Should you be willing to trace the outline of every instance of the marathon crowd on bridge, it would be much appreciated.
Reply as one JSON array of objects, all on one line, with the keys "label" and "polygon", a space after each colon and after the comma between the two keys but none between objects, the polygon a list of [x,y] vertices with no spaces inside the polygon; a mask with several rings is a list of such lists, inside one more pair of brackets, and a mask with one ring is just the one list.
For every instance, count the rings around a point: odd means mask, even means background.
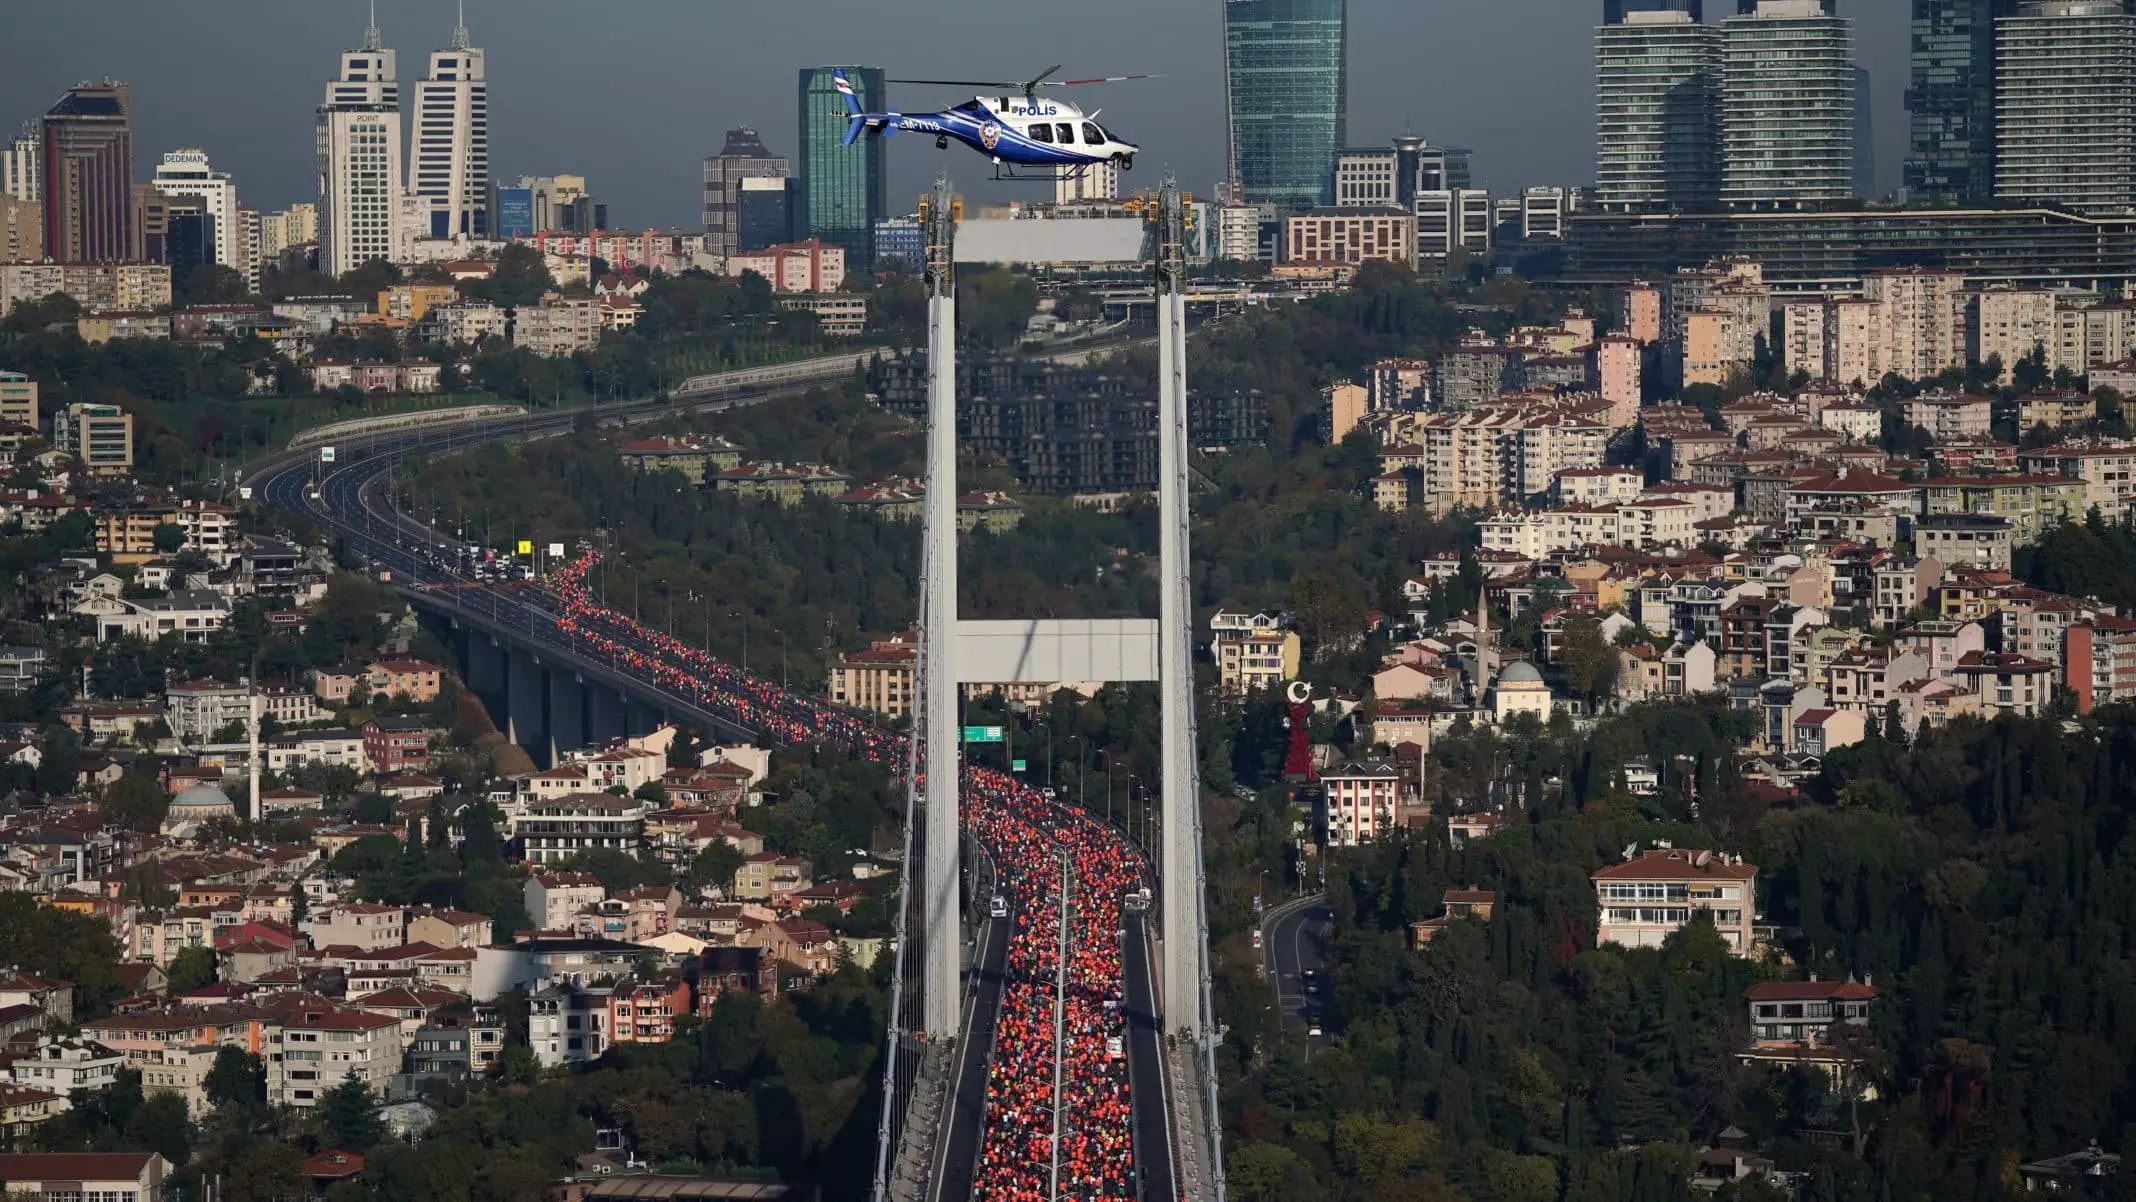
[{"label": "marathon crowd on bridge", "polygon": [[[1117,831],[1071,807],[1056,805],[1011,776],[972,768],[964,795],[964,821],[992,855],[1014,922],[990,1068],[982,1142],[973,1184],[973,1202],[1036,1202],[1053,1197],[1056,1061],[1060,1069],[1060,1196],[1093,1202],[1124,1202],[1133,1197],[1132,1101],[1123,1049],[1126,1035],[1121,938],[1121,902],[1143,879],[1141,860]],[[594,600],[585,582],[599,556],[584,551],[550,581],[560,604],[559,630],[580,645],[719,716],[786,743],[831,742],[903,771],[908,740],[849,710],[772,685]],[[1061,959],[1059,906],[1064,850],[1070,865],[1069,950],[1057,1062],[1055,1014]]]}]

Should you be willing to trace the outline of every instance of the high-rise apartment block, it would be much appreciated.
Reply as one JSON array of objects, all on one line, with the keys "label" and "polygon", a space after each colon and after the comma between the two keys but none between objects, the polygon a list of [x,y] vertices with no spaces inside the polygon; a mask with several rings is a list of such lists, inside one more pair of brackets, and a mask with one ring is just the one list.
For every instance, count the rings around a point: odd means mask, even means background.
[{"label": "high-rise apartment block", "polygon": [[63,407],[54,413],[52,435],[55,448],[76,458],[89,474],[100,476],[122,475],[131,472],[134,460],[132,416],[115,405],[78,403]]},{"label": "high-rise apartment block", "polygon": [[38,203],[42,200],[41,169],[41,132],[37,124],[31,123],[4,147],[0,147],[0,194],[19,201]]},{"label": "high-rise apartment block", "polygon": [[424,201],[429,221],[416,235],[437,238],[488,238],[489,148],[488,95],[484,51],[473,47],[465,23],[456,27],[449,46],[431,53],[427,77],[416,83],[412,167],[407,191]]},{"label": "high-rise apartment block", "polygon": [[[874,221],[888,215],[884,138],[866,137],[848,147],[841,142],[848,126],[847,109],[835,81],[836,66],[802,68],[798,86],[801,183],[795,215],[795,233],[843,248],[848,264],[864,267],[871,260]],[[862,108],[877,113],[887,108],[887,88],[881,68],[845,66],[844,71]]]},{"label": "high-rise apartment block", "polygon": [[2026,0],[2017,13],[1997,21],[1995,100],[1996,158],[1995,195],[1999,200],[2056,204],[2087,212],[2125,212],[2136,203],[2136,18],[2121,0]]},{"label": "high-rise apartment block", "polygon": [[1856,109],[1852,22],[1828,13],[1818,0],[1757,0],[1755,9],[1724,22],[1721,97],[1721,201],[1729,207],[1748,209],[1796,209],[1846,201],[1854,194]]},{"label": "high-rise apartment block", "polygon": [[41,207],[35,200],[23,200],[0,194],[0,263],[17,262],[32,262],[43,258]]},{"label": "high-rise apartment block", "polygon": [[[395,51],[382,48],[376,25],[368,28],[361,48],[342,54],[338,78],[328,84],[324,103],[317,112],[318,204],[315,231],[321,272],[340,276],[372,260],[391,259],[397,251],[402,179],[402,137]],[[275,243],[273,231],[263,227],[263,246]]]},{"label": "high-rise apartment block", "polygon": [[1307,208],[1334,204],[1332,169],[1337,149],[1346,143],[1347,107],[1346,0],[1225,0],[1223,15],[1226,56],[1226,96],[1233,201]]},{"label": "high-rise apartment block", "polygon": [[[742,183],[745,179],[787,179],[791,173],[789,160],[773,154],[752,127],[728,129],[725,143],[719,154],[706,158],[703,167],[703,214],[707,252],[724,257],[738,252]],[[790,228],[775,240],[784,241],[791,237]]]},{"label": "high-rise apartment block", "polygon": [[1995,165],[1996,19],[2015,12],[2018,0],[1912,0],[1910,83],[1904,98],[1909,115],[1909,151],[1904,170],[1904,185],[1911,200],[1953,203],[1976,203],[1993,198]]},{"label": "high-rise apartment block", "polygon": [[151,187],[167,198],[187,197],[198,200],[208,222],[214,263],[239,268],[245,257],[242,252],[243,232],[240,226],[236,188],[228,173],[213,171],[205,151],[189,148],[166,153],[151,180]]},{"label": "high-rise apartment block", "polygon": [[140,258],[134,208],[130,91],[127,85],[109,82],[71,87],[44,117],[39,155],[42,189],[43,242],[46,256],[65,262],[115,263]]},{"label": "high-rise apartment block", "polygon": [[1635,212],[1706,208],[1717,198],[1720,183],[1719,104],[1722,69],[1722,28],[1700,23],[1692,11],[1677,9],[1634,10],[1596,30],[1597,124],[1596,205],[1606,211]]}]

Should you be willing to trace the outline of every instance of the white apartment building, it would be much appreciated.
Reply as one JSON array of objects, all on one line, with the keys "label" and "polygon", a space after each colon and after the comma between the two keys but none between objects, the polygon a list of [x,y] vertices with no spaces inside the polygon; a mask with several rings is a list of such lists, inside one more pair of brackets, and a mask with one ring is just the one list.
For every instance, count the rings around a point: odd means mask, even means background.
[{"label": "white apartment building", "polygon": [[1904,419],[1910,424],[1924,428],[1939,442],[1952,440],[1985,437],[1989,434],[1992,417],[1992,401],[1987,397],[1964,395],[1938,390],[1909,398],[1903,402]]},{"label": "white apartment building", "polygon": [[352,1075],[380,1096],[402,1063],[400,1020],[392,1015],[349,1010],[304,1007],[266,1020],[262,1025],[262,1039],[267,1065],[267,1100],[274,1105],[308,1108]]},{"label": "white apartment building", "polygon": [[151,180],[151,187],[163,196],[197,198],[214,224],[215,263],[243,271],[248,261],[235,186],[229,174],[212,170],[207,154],[202,149],[188,148],[165,153]]},{"label": "white apartment building", "polygon": [[1603,505],[1633,500],[1643,492],[1645,487],[1644,474],[1639,469],[1626,467],[1561,469],[1554,478],[1552,499],[1559,505]]},{"label": "white apartment building", "polygon": [[1392,833],[1398,825],[1400,771],[1391,760],[1367,760],[1350,762],[1331,767],[1322,772],[1325,839],[1327,846],[1349,847],[1371,842]]},{"label": "white apartment building", "polygon": [[1877,442],[1881,435],[1883,414],[1878,407],[1863,401],[1838,403],[1825,406],[1818,412],[1818,422],[1823,428],[1831,430],[1851,443],[1872,444]]},{"label": "white apartment building", "polygon": [[432,308],[426,316],[436,329],[438,340],[457,345],[473,344],[485,336],[501,340],[507,337],[508,324],[505,311],[485,301],[463,300]]},{"label": "white apartment building", "polygon": [[1597,946],[1658,947],[1699,910],[1705,910],[1734,955],[1746,955],[1752,944],[1752,925],[1756,916],[1756,867],[1724,853],[1663,847],[1644,851],[1627,861],[1606,866],[1591,874],[1598,904]]},{"label": "white apartment building", "polygon": [[216,731],[232,723],[249,723],[251,688],[246,684],[226,684],[209,679],[170,685],[166,692],[166,720],[174,737],[183,743],[198,745],[209,741]]},{"label": "white apartment building", "polygon": [[402,185],[402,140],[395,52],[381,47],[378,28],[368,27],[362,48],[342,54],[339,78],[327,85],[325,102],[317,112],[316,144],[319,178],[317,229],[320,271],[337,276],[376,259],[392,259],[397,247],[399,202]]},{"label": "white apartment building", "polygon": [[427,77],[416,84],[413,152],[407,191],[421,202],[430,220],[417,236],[454,239],[476,239],[490,236],[486,206],[489,180],[489,114],[484,50],[473,47],[465,25],[456,28],[450,46],[431,53]]},{"label": "white apartment building", "polygon": [[1602,423],[1607,404],[1592,396],[1575,398],[1524,396],[1478,407],[1463,413],[1437,415],[1416,425],[1416,441],[1423,449],[1423,503],[1437,513],[1460,507],[1488,508],[1507,503],[1521,504],[1549,492],[1557,475],[1566,470],[1602,466],[1610,429]]},{"label": "white apartment building", "polygon": [[1864,273],[1863,296],[1872,303],[1883,371],[1914,380],[1926,380],[1948,369],[1965,367],[1967,351],[1965,294],[1963,274],[1954,271],[1894,270]]},{"label": "white apartment building", "polygon": [[2123,4],[2091,0],[2027,0],[2015,14],[1997,19],[1995,43],[1996,195],[1999,200],[2063,205],[2085,212],[2126,212],[2136,201],[2136,142],[2123,133],[2136,123],[2136,19]]},{"label": "white apartment building", "polygon": [[1851,199],[1853,195],[1853,141],[1856,121],[1855,70],[1851,19],[1826,14],[1819,0],[1759,0],[1753,11],[1727,19],[1722,25],[1721,134],[1721,201],[1734,209],[1784,209]]}]

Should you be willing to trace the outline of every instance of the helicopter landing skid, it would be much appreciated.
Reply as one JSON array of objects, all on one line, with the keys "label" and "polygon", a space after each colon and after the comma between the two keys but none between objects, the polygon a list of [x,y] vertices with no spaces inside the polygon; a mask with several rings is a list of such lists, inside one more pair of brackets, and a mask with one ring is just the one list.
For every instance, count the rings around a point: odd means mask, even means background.
[{"label": "helicopter landing skid", "polygon": [[1053,183],[1082,179],[1089,172],[1089,165],[1040,167],[1029,166],[1021,167],[995,158],[993,180],[1000,182]]}]

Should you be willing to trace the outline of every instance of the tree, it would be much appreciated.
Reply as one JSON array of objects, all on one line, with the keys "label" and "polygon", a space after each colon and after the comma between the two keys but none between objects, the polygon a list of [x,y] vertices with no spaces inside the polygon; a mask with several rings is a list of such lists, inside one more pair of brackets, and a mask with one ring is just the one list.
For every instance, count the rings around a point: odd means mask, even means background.
[{"label": "tree", "polygon": [[180,995],[215,983],[218,978],[218,964],[215,950],[205,947],[188,947],[180,950],[168,970],[169,992],[174,995]]},{"label": "tree", "polygon": [[218,1049],[215,1061],[203,1081],[203,1090],[209,1102],[219,1110],[250,1109],[265,1105],[265,1067],[260,1057],[239,1047],[224,1045]]},{"label": "tree", "polygon": [[128,772],[106,787],[101,806],[107,818],[125,829],[140,832],[152,832],[158,829],[168,810],[171,796],[150,773],[136,770]]},{"label": "tree", "polygon": [[1601,621],[1588,612],[1568,615],[1564,622],[1560,655],[1560,664],[1568,687],[1586,699],[1592,700],[1614,690],[1620,666],[1618,651],[1603,638]]},{"label": "tree", "polygon": [[152,531],[151,540],[155,551],[160,554],[169,555],[177,552],[184,547],[188,536],[183,526],[169,521],[158,524]]},{"label": "tree", "polygon": [[321,1138],[329,1145],[344,1150],[361,1152],[378,1143],[384,1132],[375,1112],[376,1103],[369,1086],[350,1069],[343,1080],[322,1096],[318,1109],[318,1124]]},{"label": "tree", "polygon": [[640,784],[631,794],[635,798],[659,806],[665,806],[669,800],[665,784],[657,779]]}]

